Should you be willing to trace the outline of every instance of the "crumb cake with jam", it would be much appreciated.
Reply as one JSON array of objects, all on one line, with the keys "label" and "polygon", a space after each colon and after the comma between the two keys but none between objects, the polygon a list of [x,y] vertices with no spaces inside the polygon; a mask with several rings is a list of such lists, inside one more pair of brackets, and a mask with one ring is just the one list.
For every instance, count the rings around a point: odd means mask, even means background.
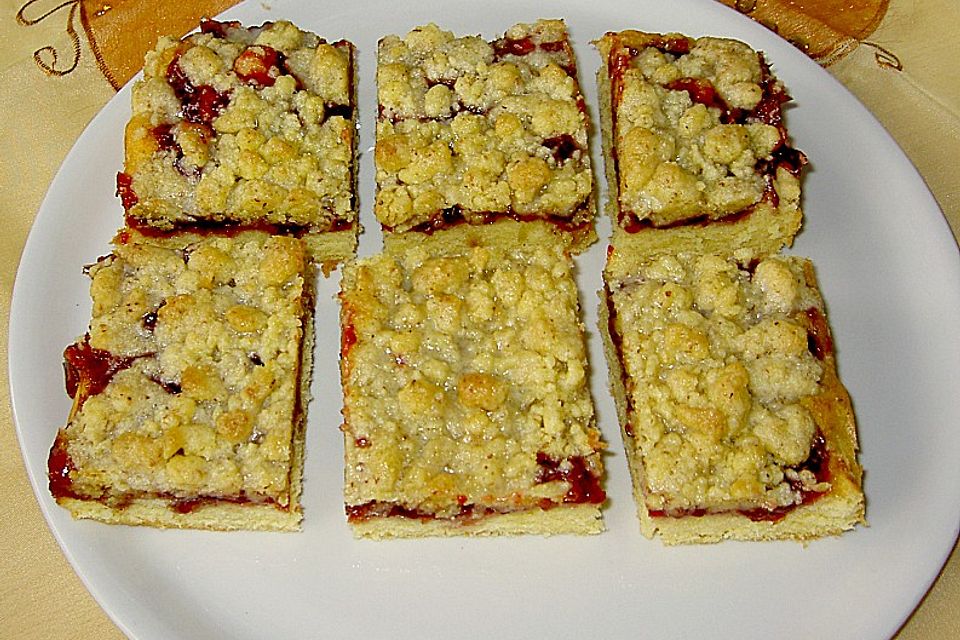
[{"label": "crumb cake with jam", "polygon": [[300,493],[305,417],[311,365],[313,276],[303,240],[255,232],[156,239],[127,229],[116,236],[113,252],[89,267],[93,311],[87,334],[64,352],[67,391],[74,401],[66,426],[60,429],[49,456],[49,488],[56,501],[77,517],[118,524],[184,528],[298,530],[301,522]]},{"label": "crumb cake with jam", "polygon": [[629,30],[607,33],[595,43],[601,55],[598,82],[605,163],[609,192],[607,207],[622,245],[631,244],[643,252],[667,243],[675,250],[680,242],[692,251],[705,241],[718,241],[717,247],[746,240],[759,251],[773,252],[790,245],[801,224],[799,176],[807,158],[791,146],[783,118],[783,106],[790,98],[761,53],[740,41],[712,37],[692,38],[678,34],[654,34]]},{"label": "crumb cake with jam", "polygon": [[178,40],[162,36],[146,57],[142,78],[132,88],[132,116],[126,127],[124,170],[117,177],[117,190],[126,211],[128,224],[145,232],[166,233],[229,226],[305,237],[312,254],[320,260],[335,262],[354,255],[359,228],[356,194],[356,128],[354,46],[345,40],[330,43],[283,20],[248,29],[238,23],[203,20],[199,31]]},{"label": "crumb cake with jam", "polygon": [[744,252],[737,257],[729,254],[661,254],[634,260],[629,272],[607,268],[600,312],[613,393],[616,402],[643,533],[669,544],[743,540],[792,539],[803,540],[839,533],[863,522],[864,506],[854,416],[848,394],[838,378],[832,340],[811,263],[803,258],[771,255],[752,258]]},{"label": "crumb cake with jam", "polygon": [[379,42],[377,73],[378,110],[375,157],[377,191],[375,215],[386,231],[431,231],[463,223],[480,224],[502,220],[547,220],[570,235],[576,252],[594,242],[595,197],[588,143],[588,116],[577,78],[576,59],[563,21],[542,19],[534,24],[517,24],[491,43],[478,36],[458,37],[431,24],[414,29],[404,36],[389,35]]},{"label": "crumb cake with jam", "polygon": [[603,529],[600,507],[604,500],[601,442],[588,385],[586,354],[572,261],[566,253],[566,239],[550,224],[505,221],[485,228],[465,225],[434,234],[391,234],[383,253],[347,265],[341,291],[341,374],[344,391],[345,503],[347,518],[357,536],[373,538],[461,535],[596,533]]}]

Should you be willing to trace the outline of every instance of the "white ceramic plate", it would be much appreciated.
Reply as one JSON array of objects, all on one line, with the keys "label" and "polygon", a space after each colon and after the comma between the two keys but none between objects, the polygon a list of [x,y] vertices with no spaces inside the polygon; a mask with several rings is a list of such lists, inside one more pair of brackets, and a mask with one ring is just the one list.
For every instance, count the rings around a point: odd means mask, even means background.
[{"label": "white ceramic plate", "polygon": [[344,519],[342,496],[336,275],[319,283],[316,368],[310,409],[302,534],[163,531],[73,521],[46,493],[45,459],[49,447],[70,406],[62,383],[61,349],[84,331],[89,319],[88,281],[80,268],[108,251],[108,242],[121,221],[121,207],[113,195],[130,95],[127,87],[94,119],[62,166],[35,221],[19,270],[12,306],[9,349],[12,398],[23,455],[41,507],[73,566],[106,611],[127,634],[134,638],[491,637],[787,637],[880,638],[892,635],[926,591],[956,539],[960,517],[960,412],[956,388],[960,373],[960,263],[952,235],[920,177],[878,123],[833,78],[778,37],[711,0],[556,2],[545,8],[524,0],[493,3],[423,0],[398,9],[393,2],[357,3],[275,0],[247,3],[228,14],[250,25],[284,17],[331,39],[347,37],[360,47],[362,209],[367,230],[360,253],[372,253],[380,241],[371,213],[375,50],[378,37],[432,21],[454,31],[494,37],[515,22],[553,16],[566,18],[579,56],[581,79],[595,119],[596,93],[592,76],[600,60],[589,43],[605,31],[632,28],[737,37],[765,51],[796,100],[786,115],[793,140],[813,161],[804,181],[806,223],[793,251],[815,259],[834,330],[841,370],[858,412],[870,527],[804,547],[789,542],[668,548],[640,536],[595,324],[604,245],[598,244],[578,261],[593,366],[592,381],[602,430],[610,443],[606,534],[587,538],[449,539],[374,543],[354,541]]}]

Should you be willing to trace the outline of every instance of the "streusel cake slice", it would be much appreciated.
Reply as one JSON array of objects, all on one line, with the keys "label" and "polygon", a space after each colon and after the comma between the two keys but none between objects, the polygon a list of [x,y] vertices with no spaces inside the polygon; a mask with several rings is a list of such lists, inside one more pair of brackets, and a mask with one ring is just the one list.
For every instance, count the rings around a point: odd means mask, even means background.
[{"label": "streusel cake slice", "polygon": [[712,37],[692,38],[677,34],[657,34],[629,31],[606,34],[595,43],[601,54],[598,83],[606,171],[609,190],[608,210],[614,221],[616,246],[646,252],[668,246],[674,251],[714,251],[748,245],[759,251],[773,252],[790,245],[802,222],[799,176],[807,158],[791,146],[782,113],[789,96],[761,54],[739,41]]},{"label": "streusel cake slice", "polygon": [[661,254],[636,263],[631,273],[607,269],[601,309],[601,327],[643,534],[658,535],[667,544],[739,540],[807,539],[839,533],[863,522],[864,506],[854,416],[848,394],[838,378],[833,345],[811,263],[798,257],[703,254]]},{"label": "streusel cake slice", "polygon": [[174,239],[155,239],[127,230],[118,234],[113,252],[90,267],[93,313],[87,334],[64,352],[67,391],[75,401],[66,425],[59,431],[49,457],[49,488],[56,500],[79,518],[91,518],[109,523],[213,529],[297,530],[301,519],[300,494],[305,418],[311,367],[313,274],[303,240],[251,231],[230,235],[178,236]]},{"label": "streusel cake slice", "polygon": [[354,255],[359,227],[356,196],[356,128],[354,46],[345,40],[330,43],[283,20],[248,29],[238,23],[205,20],[198,31],[178,41],[164,36],[146,56],[143,79],[134,84],[131,118],[126,128],[124,172],[118,175],[118,189],[130,226],[149,232],[167,233],[228,226],[304,237],[315,259],[335,262]]},{"label": "streusel cake slice", "polygon": [[504,219],[550,221],[570,237],[577,252],[596,240],[594,189],[588,145],[588,117],[577,79],[576,60],[563,21],[541,20],[533,24],[517,24],[502,37],[489,43],[478,36],[459,37],[432,24],[414,29],[403,37],[389,35],[380,41],[378,51],[377,86],[379,107],[376,136],[376,215],[386,231],[431,231],[463,223],[482,224]]},{"label": "streusel cake slice", "polygon": [[550,224],[504,221],[492,227],[461,226],[431,235],[397,234],[388,237],[384,253],[347,265],[341,295],[341,373],[344,392],[345,504],[348,520],[357,536],[373,538],[454,535],[597,533],[603,528],[600,506],[604,503],[602,445],[588,386],[586,353],[572,262],[566,253],[567,242]]}]

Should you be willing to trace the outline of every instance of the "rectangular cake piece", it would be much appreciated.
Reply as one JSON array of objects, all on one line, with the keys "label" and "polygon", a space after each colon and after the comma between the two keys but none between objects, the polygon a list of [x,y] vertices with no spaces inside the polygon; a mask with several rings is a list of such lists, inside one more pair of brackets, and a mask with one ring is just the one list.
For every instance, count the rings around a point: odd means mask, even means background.
[{"label": "rectangular cake piece", "polygon": [[87,334],[64,351],[67,393],[75,400],[66,425],[59,431],[49,457],[49,488],[56,500],[78,518],[90,518],[108,523],[168,527],[215,529],[298,530],[301,519],[300,494],[306,405],[311,369],[313,275],[303,240],[251,231],[230,235],[178,236],[174,239],[155,239],[127,230],[117,235],[114,251],[89,268],[93,313]]},{"label": "rectangular cake piece", "polygon": [[588,118],[578,82],[575,57],[564,23],[554,19],[513,26],[503,37],[489,43],[478,36],[459,37],[432,24],[414,29],[402,38],[391,34],[379,41],[377,83],[379,107],[376,134],[376,216],[386,231],[430,231],[462,223],[483,224],[503,219],[550,221],[571,238],[574,251],[582,250],[596,239],[594,187],[588,145]]},{"label": "rectangular cake piece", "polygon": [[696,39],[677,34],[652,34],[629,30],[606,34],[595,43],[603,59],[597,74],[603,142],[609,194],[607,208],[615,223],[615,243],[647,252],[669,245],[673,250],[714,250],[726,246],[748,246],[771,253],[790,245],[801,224],[799,176],[807,158],[790,145],[781,107],[790,98],[761,53],[739,41],[709,37]]},{"label": "rectangular cake piece", "polygon": [[142,79],[133,87],[132,116],[126,128],[124,171],[118,175],[117,186],[130,226],[146,232],[166,233],[223,227],[254,229],[304,237],[315,259],[335,262],[354,255],[359,227],[356,194],[356,128],[354,46],[343,39],[332,44],[283,20],[245,29],[239,23],[205,20],[200,31],[178,41],[162,36],[146,57]]},{"label": "rectangular cake piece", "polygon": [[600,314],[610,372],[643,535],[658,535],[667,544],[710,542],[724,540],[810,539],[839,533],[863,522],[864,506],[854,416],[848,394],[838,378],[832,341],[811,263],[799,257],[770,256],[750,259],[716,254],[660,254],[638,265],[632,274],[607,274]]},{"label": "rectangular cake piece", "polygon": [[461,226],[431,235],[392,234],[383,253],[346,266],[341,295],[341,373],[344,392],[345,510],[356,536],[373,538],[466,535],[597,533],[602,530],[602,446],[588,384],[585,345],[572,262],[565,252],[566,242],[551,224],[504,221],[492,227]]}]

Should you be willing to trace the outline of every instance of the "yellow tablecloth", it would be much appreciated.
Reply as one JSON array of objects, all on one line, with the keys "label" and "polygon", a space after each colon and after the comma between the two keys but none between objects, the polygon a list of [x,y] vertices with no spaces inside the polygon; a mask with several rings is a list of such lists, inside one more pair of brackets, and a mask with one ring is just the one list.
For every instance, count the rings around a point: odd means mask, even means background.
[{"label": "yellow tablecloth", "polygon": [[[10,300],[17,263],[34,216],[52,177],[82,129],[135,70],[142,46],[162,31],[185,32],[202,13],[214,14],[233,0],[204,0],[192,3],[169,3],[141,0],[0,0],[0,86],[4,87],[0,100],[0,209],[5,233],[0,234],[0,441],[0,615],[0,636],[22,638],[119,638],[123,636],[92,599],[62,555],[46,525],[29,486],[13,427],[7,377],[7,347]],[[941,206],[956,236],[960,234],[960,79],[960,4],[952,0],[889,0],[818,0],[721,0],[800,43],[865,103],[898,141],[922,173]],[[902,640],[960,637],[960,560],[955,550],[937,582],[898,636]],[[173,19],[162,14],[178,12]]]}]

